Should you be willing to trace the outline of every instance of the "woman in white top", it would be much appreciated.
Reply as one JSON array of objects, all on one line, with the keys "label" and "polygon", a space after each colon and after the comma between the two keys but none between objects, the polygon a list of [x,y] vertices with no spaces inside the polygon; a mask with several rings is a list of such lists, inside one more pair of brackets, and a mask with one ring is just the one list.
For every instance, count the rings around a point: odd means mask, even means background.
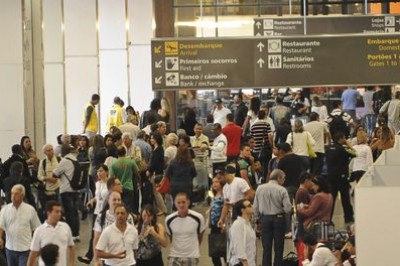
[{"label": "woman in white top", "polygon": [[350,180],[358,182],[367,170],[370,165],[372,165],[373,161],[372,151],[370,147],[367,143],[367,133],[364,131],[358,131],[357,136],[357,142],[358,144],[353,146],[357,154],[357,155],[353,160],[353,166],[351,175]]},{"label": "woman in white top", "polygon": [[314,96],[313,99],[313,105],[311,109],[311,112],[315,112],[319,114],[320,121],[324,121],[328,118],[328,114],[327,107],[324,105],[322,103],[319,97],[318,96]]},{"label": "woman in white top", "polygon": [[304,130],[303,123],[301,119],[296,119],[294,124],[293,131],[292,133],[288,134],[286,141],[286,143],[290,144],[292,147],[293,153],[294,153],[300,156],[304,156],[308,157],[309,155],[307,142],[314,146],[315,142],[315,141],[312,136],[309,132]]},{"label": "woman in white top", "polygon": [[[101,164],[97,170],[97,181],[95,185],[95,197],[88,201],[87,206],[92,209],[95,205],[93,216],[93,225],[95,224],[96,218],[102,210],[104,205],[104,202],[108,195],[107,182],[109,176],[109,172],[108,168],[105,164]],[[92,232],[91,240],[89,242],[89,248],[85,256],[79,256],[78,259],[81,262],[89,265],[93,257],[93,247],[92,243],[93,239],[93,230]]]},{"label": "woman in white top", "polygon": [[170,164],[168,163],[173,159],[175,158],[177,152],[178,136],[174,133],[169,133],[166,138],[164,156],[164,162],[166,166]]},{"label": "woman in white top", "polygon": [[308,169],[310,165],[309,156],[308,145],[314,146],[315,142],[315,141],[312,136],[309,132],[304,130],[303,123],[301,119],[296,119],[294,123],[293,133],[288,134],[286,141],[286,143],[290,144],[292,147],[293,153],[302,157]]}]

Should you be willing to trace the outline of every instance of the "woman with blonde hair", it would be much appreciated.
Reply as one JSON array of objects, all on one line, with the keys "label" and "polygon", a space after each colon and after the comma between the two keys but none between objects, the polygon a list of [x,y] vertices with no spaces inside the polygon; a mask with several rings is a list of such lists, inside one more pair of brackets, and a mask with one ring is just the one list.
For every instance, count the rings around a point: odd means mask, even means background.
[{"label": "woman with blonde hair", "polygon": [[293,132],[287,135],[286,143],[290,144],[292,147],[293,153],[302,157],[307,170],[310,166],[309,155],[309,146],[313,146],[315,143],[315,141],[312,136],[309,132],[304,130],[303,123],[301,119],[296,119],[294,123]]},{"label": "woman with blonde hair", "polygon": [[353,163],[352,172],[350,177],[350,181],[354,181],[358,182],[367,170],[370,165],[372,165],[373,161],[372,151],[370,147],[367,143],[367,141],[368,137],[366,132],[364,131],[358,131],[356,136],[357,140],[357,145],[354,145],[353,148],[356,152],[357,156],[353,159]]},{"label": "woman with blonde hair", "polygon": [[164,159],[165,165],[167,165],[169,164],[171,160],[175,158],[177,152],[178,136],[174,133],[169,133],[166,138],[166,144],[165,146],[166,148],[164,152]]}]

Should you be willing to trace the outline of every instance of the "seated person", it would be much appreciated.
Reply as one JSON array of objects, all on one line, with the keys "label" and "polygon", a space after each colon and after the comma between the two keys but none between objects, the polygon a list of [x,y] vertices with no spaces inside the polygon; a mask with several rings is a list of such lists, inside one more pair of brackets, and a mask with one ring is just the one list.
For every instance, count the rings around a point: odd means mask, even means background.
[{"label": "seated person", "polygon": [[354,236],[350,236],[346,243],[343,247],[341,251],[341,261],[343,262],[343,266],[355,266],[356,264],[356,253],[355,242],[355,238]]},{"label": "seated person", "polygon": [[305,234],[303,237],[303,242],[305,246],[304,249],[304,257],[306,258],[303,262],[303,266],[339,266],[340,264],[335,256],[329,248],[322,243],[318,242],[316,237],[311,234]]}]

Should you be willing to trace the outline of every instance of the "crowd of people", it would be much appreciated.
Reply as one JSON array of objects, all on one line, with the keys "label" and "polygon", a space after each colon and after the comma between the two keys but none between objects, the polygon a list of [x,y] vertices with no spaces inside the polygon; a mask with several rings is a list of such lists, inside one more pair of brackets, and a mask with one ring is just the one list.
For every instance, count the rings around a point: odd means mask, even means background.
[{"label": "crowd of people", "polygon": [[[105,265],[163,265],[162,250],[169,245],[168,265],[199,265],[200,246],[206,227],[210,227],[210,234],[225,236],[226,251],[212,257],[213,265],[222,265],[224,260],[231,265],[256,265],[256,238],[260,236],[263,249],[262,266],[282,265],[285,238],[295,241],[299,265],[355,265],[355,245],[354,230],[343,249],[332,252],[326,241],[314,232],[315,224],[329,224],[332,220],[336,198],[340,192],[346,226],[350,229],[354,221],[354,211],[351,203],[350,182],[359,180],[382,151],[393,146],[394,136],[399,130],[400,92],[396,92],[394,100],[384,99],[379,89],[369,88],[364,94],[365,114],[362,120],[357,118],[354,103],[360,96],[355,88],[349,88],[343,92],[342,101],[335,101],[330,113],[317,97],[313,98],[314,107],[301,91],[293,93],[290,107],[283,104],[288,99],[277,94],[273,107],[263,105],[259,97],[253,97],[248,109],[241,94],[234,95],[235,106],[233,110],[225,107],[222,99],[217,99],[205,125],[197,122],[195,110],[187,107],[176,131],[170,131],[168,99],[153,99],[149,110],[140,115],[131,105],[125,108],[122,100],[117,96],[109,112],[106,136],[100,135],[96,106],[100,101],[99,95],[94,94],[84,110],[83,131],[78,135],[61,134],[57,138],[57,145],[45,144],[39,156],[33,149],[29,136],[23,136],[20,143],[12,146],[12,156],[2,164],[1,185],[6,201],[0,212],[0,236],[6,236],[5,241],[0,237],[0,247],[4,247],[8,265],[35,265],[38,256],[40,265],[73,265],[75,258],[74,243],[80,241],[80,219],[86,219],[91,212],[93,229],[86,253],[76,256],[84,264]],[[193,203],[205,200],[209,188],[213,192],[207,219],[193,208]]]}]

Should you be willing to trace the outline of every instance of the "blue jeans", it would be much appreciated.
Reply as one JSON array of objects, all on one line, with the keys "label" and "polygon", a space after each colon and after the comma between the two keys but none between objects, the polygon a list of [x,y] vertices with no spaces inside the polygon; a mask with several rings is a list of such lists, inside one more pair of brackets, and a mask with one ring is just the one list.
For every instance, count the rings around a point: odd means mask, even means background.
[{"label": "blue jeans", "polygon": [[27,251],[13,251],[6,248],[6,252],[7,262],[8,265],[19,266],[26,266],[29,254],[29,250]]},{"label": "blue jeans", "polygon": [[370,138],[374,129],[375,129],[377,120],[377,116],[374,114],[367,114],[369,115],[365,115],[363,119],[364,119],[364,124],[365,128],[367,131],[368,137]]},{"label": "blue jeans", "polygon": [[72,192],[65,192],[61,194],[62,204],[63,205],[65,218],[67,223],[71,229],[73,237],[79,236],[79,232],[80,224],[78,211],[79,209],[79,199],[80,193]]},{"label": "blue jeans", "polygon": [[[282,265],[283,255],[284,250],[285,224],[285,214],[279,215],[261,215],[261,237],[263,248],[263,253],[262,266],[278,266]],[[274,246],[274,264],[272,264],[272,246]]]}]

